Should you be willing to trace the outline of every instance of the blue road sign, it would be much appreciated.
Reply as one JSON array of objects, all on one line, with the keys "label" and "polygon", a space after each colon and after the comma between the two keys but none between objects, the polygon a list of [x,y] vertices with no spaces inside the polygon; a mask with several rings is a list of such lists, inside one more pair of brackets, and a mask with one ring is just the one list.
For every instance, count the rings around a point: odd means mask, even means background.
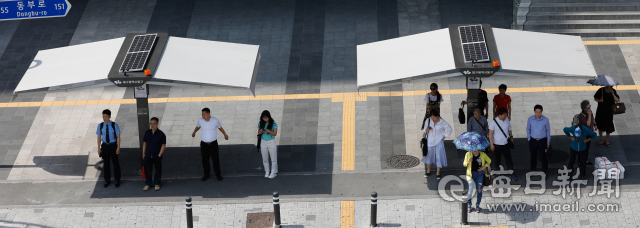
[{"label": "blue road sign", "polygon": [[0,0],[0,21],[5,20],[31,19],[36,18],[61,17],[65,17],[71,8],[71,4],[66,0]]}]

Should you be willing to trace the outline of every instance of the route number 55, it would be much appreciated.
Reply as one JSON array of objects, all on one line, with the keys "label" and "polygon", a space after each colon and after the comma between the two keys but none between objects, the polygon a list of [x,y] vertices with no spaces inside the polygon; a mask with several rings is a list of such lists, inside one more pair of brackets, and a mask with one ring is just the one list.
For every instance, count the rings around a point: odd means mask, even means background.
[{"label": "route number 55", "polygon": [[0,13],[9,13],[8,7],[0,7]]}]

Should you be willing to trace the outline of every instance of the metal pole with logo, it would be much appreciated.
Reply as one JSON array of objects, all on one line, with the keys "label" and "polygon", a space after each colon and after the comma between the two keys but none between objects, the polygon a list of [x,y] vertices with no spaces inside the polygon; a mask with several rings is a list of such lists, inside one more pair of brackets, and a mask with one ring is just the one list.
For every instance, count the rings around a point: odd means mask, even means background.
[{"label": "metal pole with logo", "polygon": [[[145,85],[137,87],[133,87],[134,91],[134,98],[136,99],[137,115],[138,119],[139,141],[139,145],[141,149],[143,146],[143,139],[146,131],[150,129],[149,120],[150,119],[149,114],[148,96],[149,94],[149,85],[145,83]],[[141,166],[143,163],[142,156],[139,156],[141,160]],[[150,173],[146,175],[151,175]]]}]

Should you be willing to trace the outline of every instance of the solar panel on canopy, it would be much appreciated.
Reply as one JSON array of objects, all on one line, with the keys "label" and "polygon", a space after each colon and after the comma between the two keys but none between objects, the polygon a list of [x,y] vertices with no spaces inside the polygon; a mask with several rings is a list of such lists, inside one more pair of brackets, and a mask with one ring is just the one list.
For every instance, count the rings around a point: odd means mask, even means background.
[{"label": "solar panel on canopy", "polygon": [[481,25],[472,25],[468,26],[458,26],[461,41],[462,45],[463,55],[466,62],[472,62],[473,59],[477,62],[481,62],[490,61],[489,54],[485,41],[484,33]]},{"label": "solar panel on canopy", "polygon": [[141,71],[143,70],[149,56],[151,49],[152,49],[157,37],[157,34],[149,34],[145,35],[139,35],[135,36],[126,55],[120,68],[119,72],[126,72]]}]

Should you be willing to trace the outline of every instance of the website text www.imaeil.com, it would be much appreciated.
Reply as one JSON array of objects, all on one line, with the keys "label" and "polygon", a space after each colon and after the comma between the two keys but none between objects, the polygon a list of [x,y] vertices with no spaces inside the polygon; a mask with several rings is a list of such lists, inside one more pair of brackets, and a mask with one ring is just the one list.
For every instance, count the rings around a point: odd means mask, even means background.
[{"label": "website text www.imaeil.com", "polygon": [[531,205],[523,203],[517,203],[513,204],[505,203],[487,203],[487,210],[494,212],[619,212],[619,204],[601,203],[590,203],[585,205],[581,205],[579,201],[575,201],[571,203],[543,203],[535,202],[535,204]]}]

